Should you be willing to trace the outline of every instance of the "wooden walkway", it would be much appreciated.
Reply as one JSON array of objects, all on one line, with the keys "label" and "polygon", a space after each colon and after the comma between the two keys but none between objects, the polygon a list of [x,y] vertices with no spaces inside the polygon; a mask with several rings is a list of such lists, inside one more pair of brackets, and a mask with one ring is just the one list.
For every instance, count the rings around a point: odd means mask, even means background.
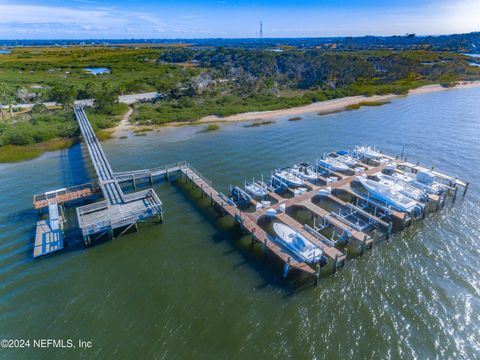
[{"label": "wooden walkway", "polygon": [[100,188],[97,183],[90,183],[62,189],[60,189],[40,194],[36,194],[33,199],[34,209],[39,210],[47,207],[51,204],[55,204],[62,205],[66,203],[75,201],[80,200],[86,200],[100,193]]},{"label": "wooden walkway", "polygon": [[226,213],[233,217],[238,224],[248,233],[251,235],[252,239],[255,243],[261,243],[267,251],[276,255],[283,263],[288,264],[292,268],[305,272],[311,275],[317,275],[317,271],[307,264],[299,261],[295,259],[295,255],[290,252],[285,248],[280,246],[274,242],[271,236],[266,232],[244,212],[242,212],[235,206],[227,203],[226,199],[219,194],[211,185],[211,183],[194,169],[188,165],[182,165],[179,170],[203,192],[207,196]]},{"label": "wooden walkway", "polygon": [[[34,208],[39,209],[49,207],[50,213],[60,205],[77,200],[86,200],[99,193],[103,194],[104,200],[77,208],[78,222],[86,243],[90,243],[92,235],[113,234],[114,229],[124,228],[123,233],[139,221],[156,215],[162,218],[162,203],[153,189],[149,189],[128,194],[124,193],[120,184],[131,183],[136,190],[137,182],[147,181],[151,184],[160,177],[169,178],[171,173],[183,176],[191,182],[224,214],[231,216],[244,232],[250,235],[253,246],[258,243],[263,247],[265,254],[274,254],[284,265],[284,277],[291,268],[318,278],[320,273],[320,261],[314,264],[306,263],[260,226],[268,210],[276,210],[275,219],[282,222],[299,233],[312,243],[321,248],[324,256],[333,266],[333,272],[346,261],[346,253],[335,247],[333,241],[320,233],[324,227],[314,229],[297,221],[291,215],[290,208],[295,207],[306,209],[314,218],[320,218],[322,226],[331,226],[335,232],[350,241],[362,245],[362,250],[372,245],[376,232],[366,233],[365,227],[359,226],[365,218],[365,223],[384,230],[388,238],[396,221],[404,227],[408,217],[406,213],[388,209],[388,220],[355,204],[341,200],[338,196],[343,191],[353,199],[360,199],[362,204],[372,202],[350,184],[359,176],[351,170],[345,174],[334,172],[328,169],[328,176],[336,177],[337,181],[329,182],[321,175],[318,179],[327,185],[320,185],[305,181],[306,191],[300,195],[292,189],[287,190],[297,196],[287,198],[275,192],[268,193],[268,197],[276,202],[265,208],[259,208],[262,204],[252,199],[251,204],[256,205],[256,210],[252,212],[241,211],[231,198],[217,191],[209,180],[185,161],[154,168],[133,171],[113,172],[106,156],[96,137],[83,109],[77,106],[75,113],[91,159],[98,177],[98,182],[52,191],[34,196]],[[52,219],[38,221],[34,249],[34,257],[44,255],[63,248],[62,229]],[[360,220],[356,223],[350,222],[343,213],[336,214],[328,211],[316,204],[316,198],[320,195],[320,191],[329,189],[330,193],[323,191],[322,196],[342,209],[353,211],[345,215],[358,214]],[[459,186],[464,186],[464,196],[468,187],[468,183],[434,171],[436,177],[446,182],[446,187],[454,193],[454,200]],[[375,164],[358,164],[365,170],[362,175],[371,176],[386,168],[379,162]],[[429,169],[386,156],[385,159],[393,160],[401,167],[409,168],[413,171],[423,171]],[[445,200],[437,196],[430,196],[431,201]]]}]

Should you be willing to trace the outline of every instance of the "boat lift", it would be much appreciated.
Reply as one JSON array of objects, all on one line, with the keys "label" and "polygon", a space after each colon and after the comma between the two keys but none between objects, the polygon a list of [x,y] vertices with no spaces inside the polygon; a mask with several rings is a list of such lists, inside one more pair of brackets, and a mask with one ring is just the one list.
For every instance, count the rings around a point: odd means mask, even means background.
[{"label": "boat lift", "polygon": [[347,206],[343,208],[339,208],[338,213],[332,212],[331,215],[344,223],[349,226],[358,231],[362,231],[362,232],[371,230],[375,226],[376,222],[373,218],[368,218],[366,221],[364,218],[358,211],[355,207],[348,203]]},{"label": "boat lift", "polygon": [[248,193],[239,187],[237,186],[232,187],[232,185],[230,185],[230,192],[234,201],[239,205],[243,205],[251,203],[253,199],[252,198]]},{"label": "boat lift", "polygon": [[325,217],[322,217],[321,224],[316,224],[314,219],[314,223],[312,227],[305,224],[305,230],[311,233],[319,239],[323,243],[328,246],[342,245],[348,242],[348,239],[353,235],[344,229],[342,233],[339,233],[334,230],[331,238],[328,238],[321,233],[321,231],[327,228],[331,225]]},{"label": "boat lift", "polygon": [[289,185],[281,179],[281,178],[274,174],[272,174],[270,180],[270,185],[274,190],[275,191],[283,191],[289,188]]}]

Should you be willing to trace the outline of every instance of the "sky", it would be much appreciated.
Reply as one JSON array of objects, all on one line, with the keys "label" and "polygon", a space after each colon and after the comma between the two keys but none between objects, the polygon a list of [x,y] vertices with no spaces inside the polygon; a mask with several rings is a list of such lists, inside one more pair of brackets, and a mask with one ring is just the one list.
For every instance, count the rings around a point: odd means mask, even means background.
[{"label": "sky", "polygon": [[260,20],[263,22],[264,37],[305,37],[383,35],[403,35],[407,33],[415,33],[419,35],[432,35],[480,31],[480,0],[357,0],[298,0],[294,1],[278,0],[214,0],[210,1],[188,0],[133,1],[109,0],[53,0],[47,1],[25,0],[0,0],[0,39],[113,39],[136,38],[196,38],[219,37],[229,38],[248,37],[258,37]]}]

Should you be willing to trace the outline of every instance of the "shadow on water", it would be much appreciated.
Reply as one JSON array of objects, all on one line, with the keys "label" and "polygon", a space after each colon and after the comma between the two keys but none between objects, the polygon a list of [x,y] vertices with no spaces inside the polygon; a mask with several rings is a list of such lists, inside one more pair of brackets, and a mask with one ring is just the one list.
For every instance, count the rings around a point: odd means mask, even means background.
[{"label": "shadow on water", "polygon": [[80,143],[78,143],[66,149],[66,156],[62,156],[60,162],[61,172],[65,186],[72,186],[90,182],[91,180],[85,158],[82,152],[82,147]]}]

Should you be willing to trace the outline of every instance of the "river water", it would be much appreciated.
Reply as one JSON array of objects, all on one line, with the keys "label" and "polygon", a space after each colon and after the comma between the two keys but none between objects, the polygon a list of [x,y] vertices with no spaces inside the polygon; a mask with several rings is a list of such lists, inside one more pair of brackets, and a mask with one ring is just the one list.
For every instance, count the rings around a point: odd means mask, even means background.
[{"label": "river water", "polygon": [[324,152],[366,144],[374,145],[395,156],[405,147],[405,156],[471,182],[467,196],[385,242],[378,243],[362,257],[351,260],[333,276],[322,278],[317,286],[299,285],[296,279],[282,280],[281,267],[272,260],[264,260],[260,248],[251,251],[248,238],[236,232],[228,218],[218,219],[190,189],[178,184],[161,183],[154,186],[165,206],[165,223],[142,223],[139,231],[86,249],[75,231],[75,209],[69,209],[66,250],[47,257],[32,260],[32,247],[37,214],[32,208],[32,194],[90,181],[95,175],[83,143],[62,151],[46,154],[37,160],[0,166],[0,339],[67,339],[93,341],[90,349],[44,349],[0,350],[2,358],[50,358],[57,356],[99,358],[232,359],[287,358],[299,359],[372,358],[382,359],[431,358],[472,358],[480,356],[479,316],[480,312],[479,241],[480,194],[478,186],[480,175],[480,92],[479,88],[446,91],[395,99],[392,104],[323,116],[311,114],[294,123],[279,117],[273,125],[247,128],[241,123],[222,125],[218,132],[198,133],[203,127],[185,127],[103,142],[104,149],[115,171],[157,166],[186,159],[212,181],[219,190],[227,191],[230,183],[241,185],[244,179],[269,174],[272,169],[303,160],[314,160]]}]

